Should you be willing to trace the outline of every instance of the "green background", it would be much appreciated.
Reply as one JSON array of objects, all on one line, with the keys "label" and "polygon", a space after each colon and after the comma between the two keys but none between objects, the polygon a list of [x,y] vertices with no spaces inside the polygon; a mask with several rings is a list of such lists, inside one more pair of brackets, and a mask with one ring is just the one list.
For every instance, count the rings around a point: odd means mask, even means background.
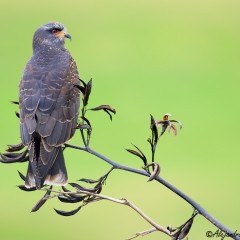
[{"label": "green background", "polygon": [[[142,167],[142,162],[124,150],[134,143],[140,147],[146,154],[150,154],[147,139],[150,135],[149,126],[150,112],[158,120],[167,112],[173,114],[172,119],[182,120],[184,127],[177,137],[167,134],[160,140],[156,158],[161,166],[161,176],[190,196],[220,221],[234,231],[240,232],[239,181],[239,122],[240,32],[240,2],[236,0],[195,0],[148,0],[57,1],[44,0],[40,1],[10,1],[2,0],[0,4],[0,27],[1,31],[0,58],[0,92],[1,115],[0,122],[0,149],[2,153],[8,144],[19,143],[19,120],[13,115],[18,106],[12,105],[8,101],[18,99],[18,85],[24,67],[32,52],[31,46],[33,33],[41,25],[50,21],[59,21],[65,24],[73,38],[72,42],[67,41],[66,45],[77,62],[81,78],[85,80],[93,79],[93,91],[89,106],[94,107],[101,104],[110,104],[118,110],[113,122],[109,121],[108,116],[102,112],[89,112],[88,116],[93,126],[93,133],[91,145],[94,149],[120,163],[138,168]],[[43,239],[81,239],[85,240],[106,239],[125,239],[138,232],[152,227],[127,207],[104,201],[91,204],[83,209],[75,216],[67,218],[55,214],[53,208],[69,210],[78,206],[60,203],[55,199],[49,200],[38,213],[30,213],[32,207],[44,193],[40,192],[22,192],[15,185],[23,184],[16,171],[26,172],[26,164],[1,165],[0,170],[1,189],[0,202],[0,239],[8,240]],[[170,225],[179,226],[192,214],[192,207],[161,185],[154,182],[148,183],[145,177],[115,170],[110,176],[102,193],[117,198],[126,198],[134,203],[159,224],[165,226]],[[98,178],[108,170],[109,166],[100,160],[82,152],[69,149],[65,154],[70,183],[82,177]],[[200,216],[196,218],[189,239],[208,239],[204,236],[208,230],[215,232],[216,228]],[[161,233],[153,233],[144,239],[170,239]],[[81,144],[79,132],[70,143]]]}]

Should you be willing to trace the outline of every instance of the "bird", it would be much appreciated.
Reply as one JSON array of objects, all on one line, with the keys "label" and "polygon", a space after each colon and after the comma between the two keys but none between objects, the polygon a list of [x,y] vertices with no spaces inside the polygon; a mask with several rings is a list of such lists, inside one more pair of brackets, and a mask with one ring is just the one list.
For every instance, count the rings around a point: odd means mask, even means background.
[{"label": "bird", "polygon": [[68,178],[63,153],[62,145],[67,141],[73,137],[77,125],[80,105],[80,92],[78,88],[80,85],[80,79],[76,63],[70,53],[64,46],[66,38],[71,39],[71,35],[67,31],[64,25],[58,22],[50,22],[39,27],[34,33],[32,47],[34,52],[26,65],[21,79],[19,85],[20,132],[22,142],[24,146],[28,146],[29,160],[25,183],[26,188],[32,188],[41,189],[44,185],[57,186],[63,186],[67,184]]}]

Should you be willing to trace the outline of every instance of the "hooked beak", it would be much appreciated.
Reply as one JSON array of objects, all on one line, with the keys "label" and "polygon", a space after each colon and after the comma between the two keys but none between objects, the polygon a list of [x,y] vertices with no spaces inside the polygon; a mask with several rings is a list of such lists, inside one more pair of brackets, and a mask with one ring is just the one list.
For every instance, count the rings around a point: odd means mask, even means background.
[{"label": "hooked beak", "polygon": [[72,38],[70,34],[66,33],[64,35],[65,38],[70,38],[68,39],[72,40]]}]

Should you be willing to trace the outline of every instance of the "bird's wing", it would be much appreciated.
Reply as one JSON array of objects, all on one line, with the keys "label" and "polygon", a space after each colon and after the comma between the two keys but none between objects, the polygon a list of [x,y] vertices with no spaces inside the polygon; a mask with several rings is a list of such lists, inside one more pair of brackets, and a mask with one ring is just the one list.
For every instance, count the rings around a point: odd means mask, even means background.
[{"label": "bird's wing", "polygon": [[[43,71],[37,67],[33,67],[30,61],[27,65],[20,83],[20,97],[19,101],[20,105],[21,135],[22,140],[25,145],[29,145],[30,144],[33,132],[39,134],[42,139],[44,144],[44,148],[50,152],[54,147],[59,146],[71,138],[75,132],[79,111],[79,97],[80,93],[76,85],[80,85],[79,77],[75,61],[69,55],[69,60],[67,65],[55,68],[56,69],[48,69]],[[43,159],[45,165],[47,163],[47,159]]]},{"label": "bird's wing", "polygon": [[[49,80],[48,89],[45,95],[41,97],[38,107],[36,115],[38,120],[37,128],[37,132],[43,137],[46,147],[53,147],[58,146],[64,143],[72,137],[75,131],[77,123],[79,111],[79,96],[80,92],[76,86],[80,84],[79,77],[75,61],[71,58],[68,70],[62,79],[61,76],[55,77],[51,76]],[[47,93],[51,92],[51,94]]]}]

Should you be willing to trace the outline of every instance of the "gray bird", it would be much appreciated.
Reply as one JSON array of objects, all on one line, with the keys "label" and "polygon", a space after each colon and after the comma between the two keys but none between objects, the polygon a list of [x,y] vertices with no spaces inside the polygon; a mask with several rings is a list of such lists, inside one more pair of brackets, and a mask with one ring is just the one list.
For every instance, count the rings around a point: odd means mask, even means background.
[{"label": "gray bird", "polygon": [[67,173],[64,161],[62,145],[71,138],[74,134],[78,119],[80,102],[80,92],[76,86],[80,85],[79,75],[75,61],[64,46],[65,38],[71,38],[62,24],[55,22],[50,22],[37,29],[33,38],[33,54],[26,65],[19,87],[20,124],[21,138],[24,145],[28,147],[29,155],[29,164],[25,184],[27,188],[35,187],[39,190],[44,184],[61,186],[67,184]]}]

